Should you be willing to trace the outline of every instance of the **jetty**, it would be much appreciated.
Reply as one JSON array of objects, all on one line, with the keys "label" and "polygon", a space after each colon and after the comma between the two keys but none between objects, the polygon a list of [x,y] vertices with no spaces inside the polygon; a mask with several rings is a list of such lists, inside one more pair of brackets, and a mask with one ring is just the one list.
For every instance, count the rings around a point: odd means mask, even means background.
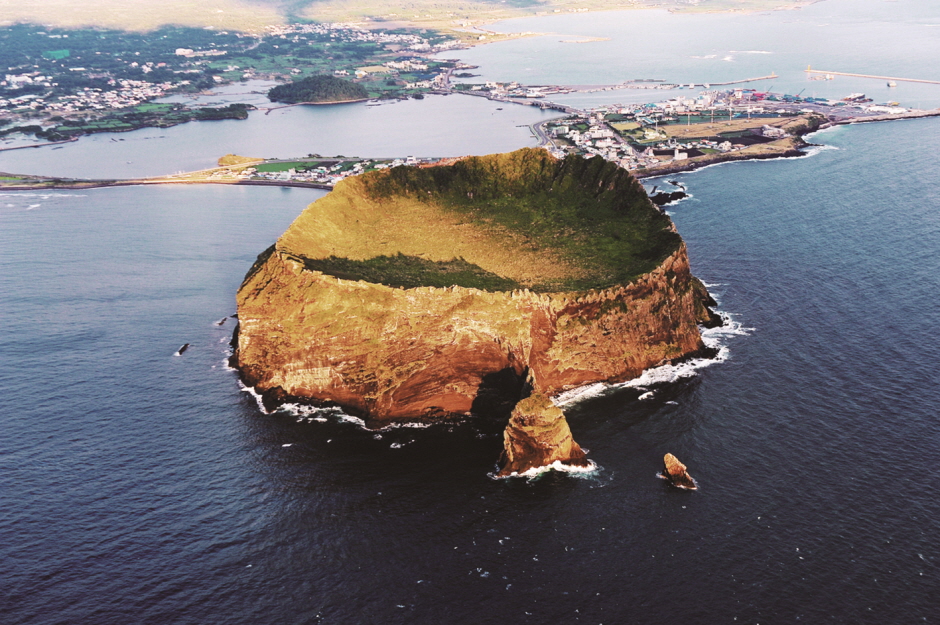
[{"label": "jetty", "polygon": [[706,83],[710,86],[721,86],[744,83],[778,78],[778,76],[773,72],[769,75],[760,77],[743,79],[724,82],[714,82]]},{"label": "jetty", "polygon": [[890,81],[897,81],[921,83],[932,84],[940,84],[940,80],[918,79],[887,76],[873,75],[832,71],[819,70],[815,70],[808,67],[805,72],[809,74],[814,74],[835,75],[866,78]]}]

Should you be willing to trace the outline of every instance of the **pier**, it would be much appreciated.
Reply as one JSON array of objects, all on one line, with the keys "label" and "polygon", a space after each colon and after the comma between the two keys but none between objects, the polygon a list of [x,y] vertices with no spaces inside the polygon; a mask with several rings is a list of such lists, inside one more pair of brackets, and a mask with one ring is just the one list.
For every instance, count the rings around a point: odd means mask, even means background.
[{"label": "pier", "polygon": [[823,74],[856,77],[875,79],[881,80],[910,82],[932,84],[940,84],[940,80],[934,80],[907,78],[886,76],[872,75],[832,71],[816,70],[810,68],[806,68],[805,72],[809,74]]},{"label": "pier", "polygon": [[766,76],[754,78],[750,78],[738,80],[723,82],[714,82],[706,83],[710,86],[721,86],[744,83],[779,78],[776,74],[772,72],[771,74]]}]

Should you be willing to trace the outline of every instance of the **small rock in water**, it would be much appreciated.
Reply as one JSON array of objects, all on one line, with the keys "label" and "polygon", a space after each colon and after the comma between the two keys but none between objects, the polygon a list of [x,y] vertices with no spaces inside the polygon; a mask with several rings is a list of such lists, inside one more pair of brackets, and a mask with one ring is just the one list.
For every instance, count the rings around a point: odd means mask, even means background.
[{"label": "small rock in water", "polygon": [[228,318],[229,317],[223,317],[223,318],[216,322],[215,325],[220,326],[224,325]]},{"label": "small rock in water", "polygon": [[190,344],[188,343],[184,343],[179,349],[176,353],[175,355],[179,356],[183,354],[190,346]]},{"label": "small rock in water", "polygon": [[683,489],[692,490],[696,490],[697,486],[695,482],[688,473],[685,465],[680,462],[673,454],[667,453],[664,457],[664,469],[662,475],[663,478],[669,480],[672,485]]},{"label": "small rock in water", "polygon": [[688,196],[687,194],[681,191],[677,191],[673,192],[661,192],[650,195],[650,199],[655,205],[662,206],[682,199]]},{"label": "small rock in water", "polygon": [[549,466],[557,461],[569,466],[586,467],[592,466],[584,451],[573,439],[563,412],[544,394],[536,393],[518,403],[514,409],[504,432],[504,449],[500,463],[501,467],[498,476],[503,477],[522,474],[531,469]]}]

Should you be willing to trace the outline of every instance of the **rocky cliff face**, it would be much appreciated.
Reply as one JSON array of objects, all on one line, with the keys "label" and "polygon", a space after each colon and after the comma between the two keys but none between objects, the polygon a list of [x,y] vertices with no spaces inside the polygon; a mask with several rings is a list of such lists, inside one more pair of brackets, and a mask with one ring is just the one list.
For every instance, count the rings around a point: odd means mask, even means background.
[{"label": "rocky cliff face", "polygon": [[549,398],[540,393],[536,393],[517,403],[504,432],[504,450],[500,463],[501,467],[498,476],[505,477],[524,474],[531,470],[558,464],[587,468],[591,466],[580,446],[574,441],[562,410],[552,404]]},{"label": "rocky cliff face", "polygon": [[[260,256],[238,292],[239,325],[234,360],[246,384],[260,392],[268,409],[287,401],[339,405],[375,426],[406,420],[432,420],[478,412],[503,399],[511,406],[529,392],[549,396],[570,388],[599,381],[618,382],[638,376],[644,369],[703,350],[697,323],[709,321],[709,295],[690,272],[686,251],[671,225],[642,194],[639,218],[651,222],[660,243],[651,248],[629,242],[629,257],[620,242],[634,234],[629,217],[619,231],[612,231],[602,256],[590,257],[591,241],[581,247],[578,231],[561,233],[573,241],[552,247],[553,231],[509,227],[475,208],[458,210],[419,188],[401,196],[371,199],[368,185],[388,182],[379,176],[337,190],[311,206],[273,247]],[[588,185],[589,209],[599,193],[636,193],[636,182],[618,172],[596,174]],[[550,292],[546,284],[583,283],[595,276],[601,285],[612,280],[606,257],[614,257],[619,273],[633,269],[633,279],[599,288]],[[565,166],[531,149],[522,160],[538,158],[552,192],[561,174],[551,172]],[[488,176],[499,178],[499,166],[484,160]],[[568,215],[562,227],[573,229]]]},{"label": "rocky cliff face", "polygon": [[275,249],[245,282],[238,294],[239,331],[236,358],[245,383],[262,393],[268,409],[288,398],[333,402],[369,419],[375,425],[397,419],[433,419],[447,413],[468,414],[481,393],[492,391],[518,394],[527,375],[535,391],[550,395],[595,381],[618,382],[637,377],[645,369],[703,349],[697,322],[706,320],[702,294],[691,274],[683,246],[656,269],[627,285],[583,294],[542,294],[524,290],[492,293],[463,287],[402,289],[343,279],[306,269],[301,261]]},{"label": "rocky cliff face", "polygon": [[671,453],[667,453],[664,457],[664,465],[662,473],[660,475],[674,486],[686,490],[697,490],[697,486],[693,478],[688,474],[686,466],[682,463]]}]

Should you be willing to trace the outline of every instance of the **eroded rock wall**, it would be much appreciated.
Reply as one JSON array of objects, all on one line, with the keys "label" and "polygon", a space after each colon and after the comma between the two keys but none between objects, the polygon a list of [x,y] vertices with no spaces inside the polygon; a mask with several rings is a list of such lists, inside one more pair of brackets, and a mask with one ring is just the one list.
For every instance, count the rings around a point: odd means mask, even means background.
[{"label": "eroded rock wall", "polygon": [[241,370],[244,382],[263,394],[268,409],[286,400],[335,403],[366,418],[372,426],[393,420],[434,419],[450,414],[467,414],[491,381],[501,380],[504,392],[514,392],[506,380],[530,381],[532,392],[550,395],[587,383],[623,381],[638,376],[644,369],[703,349],[697,323],[708,319],[707,294],[691,274],[684,244],[653,271],[623,286],[580,294],[484,291],[462,287],[401,289],[359,281],[344,280],[305,268],[303,259],[277,249],[260,258],[238,293],[239,325],[234,363]]},{"label": "eroded rock wall", "polygon": [[504,448],[500,463],[499,477],[505,477],[525,474],[533,469],[537,469],[558,463],[569,466],[588,468],[592,466],[581,447],[574,441],[566,419],[561,409],[553,405],[549,398],[539,393],[535,393],[519,402],[514,409],[504,432]]}]

